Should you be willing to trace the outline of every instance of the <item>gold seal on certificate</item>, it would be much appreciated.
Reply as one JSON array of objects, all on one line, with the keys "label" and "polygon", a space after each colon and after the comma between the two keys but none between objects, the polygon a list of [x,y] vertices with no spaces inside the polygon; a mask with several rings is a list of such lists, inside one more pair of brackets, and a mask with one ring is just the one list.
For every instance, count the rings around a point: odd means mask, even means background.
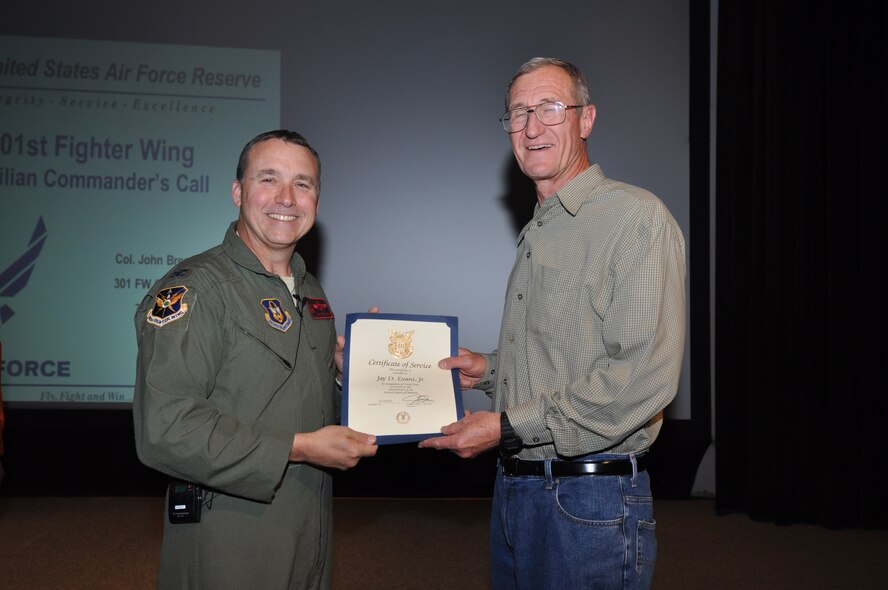
[{"label": "gold seal on certificate", "polygon": [[438,368],[438,360],[457,354],[457,318],[450,316],[357,313],[346,317],[346,344],[343,367],[343,424],[359,431],[376,435],[379,444],[416,441],[440,434],[441,427],[462,417],[462,398],[456,372]]},{"label": "gold seal on certificate", "polygon": [[405,332],[389,330],[390,340],[388,349],[390,354],[395,358],[400,359],[408,358],[413,353],[412,338],[414,331],[412,330]]}]

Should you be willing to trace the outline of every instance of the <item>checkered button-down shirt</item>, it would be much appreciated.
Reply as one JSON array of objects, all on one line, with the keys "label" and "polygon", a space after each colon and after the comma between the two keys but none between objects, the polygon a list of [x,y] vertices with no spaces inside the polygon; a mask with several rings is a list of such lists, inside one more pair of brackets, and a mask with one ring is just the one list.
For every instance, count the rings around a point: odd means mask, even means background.
[{"label": "checkered button-down shirt", "polygon": [[488,369],[478,387],[494,394],[494,411],[507,411],[509,420],[526,445],[519,456],[525,459],[571,457],[598,452],[630,453],[647,449],[659,433],[663,409],[675,396],[684,352],[685,324],[685,250],[683,234],[664,204],[648,191],[605,178],[599,166],[594,164],[537,207],[533,218],[519,234],[517,258],[509,280],[498,350],[487,356]]}]

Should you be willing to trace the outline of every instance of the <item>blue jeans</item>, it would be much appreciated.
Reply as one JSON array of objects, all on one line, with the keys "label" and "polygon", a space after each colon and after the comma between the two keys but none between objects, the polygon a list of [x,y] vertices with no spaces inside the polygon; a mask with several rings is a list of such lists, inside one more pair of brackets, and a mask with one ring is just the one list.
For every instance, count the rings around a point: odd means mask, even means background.
[{"label": "blue jeans", "polygon": [[[489,549],[491,590],[622,589],[648,589],[651,584],[657,550],[649,476],[645,471],[625,476],[590,475],[558,478],[525,476],[517,477],[505,476],[499,468],[493,494]],[[627,459],[626,455],[601,455],[593,459]]]}]

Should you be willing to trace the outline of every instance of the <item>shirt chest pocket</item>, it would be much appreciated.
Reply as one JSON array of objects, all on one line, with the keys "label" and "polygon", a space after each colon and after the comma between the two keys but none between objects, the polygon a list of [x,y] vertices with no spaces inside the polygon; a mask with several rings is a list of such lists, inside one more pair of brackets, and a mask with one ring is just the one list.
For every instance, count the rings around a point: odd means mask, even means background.
[{"label": "shirt chest pocket", "polygon": [[576,333],[582,323],[583,316],[589,314],[589,304],[585,295],[587,290],[577,273],[568,270],[540,265],[533,268],[529,275],[526,296],[528,332],[544,338],[550,342],[558,342],[569,338]]}]

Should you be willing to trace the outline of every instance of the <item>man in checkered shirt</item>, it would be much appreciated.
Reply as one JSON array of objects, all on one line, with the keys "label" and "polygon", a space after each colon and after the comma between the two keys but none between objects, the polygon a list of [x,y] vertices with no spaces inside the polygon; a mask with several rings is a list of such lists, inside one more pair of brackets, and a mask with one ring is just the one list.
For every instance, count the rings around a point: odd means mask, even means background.
[{"label": "man in checkered shirt", "polygon": [[536,184],[537,202],[532,219],[519,234],[516,261],[509,279],[498,349],[485,355],[461,348],[457,356],[441,360],[441,369],[459,369],[462,389],[477,388],[493,397],[493,411],[474,412],[441,429],[444,435],[421,442],[420,447],[450,450],[465,459],[498,447],[500,458],[493,499],[489,552],[492,589],[650,588],[656,556],[655,525],[646,456],[662,425],[663,411],[677,390],[685,339],[685,246],[681,230],[663,203],[649,191],[606,178],[600,167],[589,163],[585,145],[596,116],[584,77],[574,65],[559,59],[534,58],[522,66],[509,84],[502,121],[520,169]]}]

